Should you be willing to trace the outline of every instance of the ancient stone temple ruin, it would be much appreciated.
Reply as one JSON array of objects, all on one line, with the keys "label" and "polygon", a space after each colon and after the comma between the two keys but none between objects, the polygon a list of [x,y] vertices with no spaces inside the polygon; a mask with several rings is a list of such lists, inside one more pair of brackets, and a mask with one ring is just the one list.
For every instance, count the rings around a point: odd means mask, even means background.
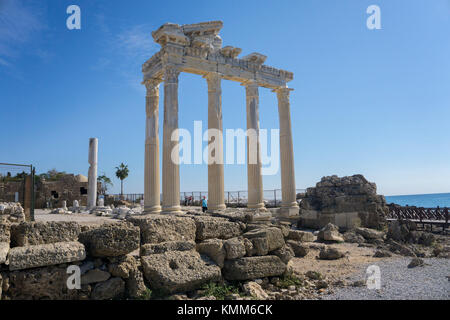
[{"label": "ancient stone temple ruin", "polygon": [[[145,212],[150,213],[176,213],[181,212],[180,201],[180,183],[178,159],[171,158],[172,152],[179,142],[175,132],[175,142],[171,139],[173,131],[178,129],[178,77],[181,71],[201,75],[206,79],[208,86],[208,129],[222,130],[221,79],[239,82],[246,89],[246,103],[247,129],[253,129],[256,134],[256,154],[247,155],[256,157],[255,164],[247,161],[248,189],[248,209],[264,210],[259,139],[259,87],[270,88],[277,94],[280,126],[280,139],[282,198],[282,206],[281,211],[285,216],[298,215],[298,206],[296,201],[292,133],[291,127],[289,94],[291,90],[286,84],[293,79],[293,73],[264,65],[267,56],[255,52],[238,59],[241,49],[230,46],[222,47],[222,40],[218,34],[224,24],[220,20],[202,23],[183,25],[167,23],[151,34],[156,42],[161,45],[161,49],[142,65],[143,83],[146,87],[146,136],[145,159]],[[223,161],[208,162],[208,206],[210,210],[225,209],[224,192],[224,172]],[[159,169],[159,131],[158,127],[159,107],[159,84],[164,81],[164,92],[162,208],[160,202]],[[215,142],[219,149],[215,159],[223,159],[223,139]],[[249,153],[249,142],[247,137],[247,153]],[[178,158],[178,152],[174,152],[174,156]]]}]

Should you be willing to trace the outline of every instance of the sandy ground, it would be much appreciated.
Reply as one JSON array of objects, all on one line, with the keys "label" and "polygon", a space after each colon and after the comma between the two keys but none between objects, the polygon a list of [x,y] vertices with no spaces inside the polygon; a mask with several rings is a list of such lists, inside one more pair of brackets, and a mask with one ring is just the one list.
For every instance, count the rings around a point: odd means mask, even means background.
[{"label": "sandy ground", "polygon": [[373,258],[376,248],[358,247],[358,244],[352,243],[346,243],[331,245],[346,252],[346,257],[336,260],[321,260],[317,259],[320,249],[321,244],[315,243],[310,243],[311,249],[305,257],[301,258],[293,258],[292,263],[292,267],[295,273],[303,274],[310,270],[319,272],[327,278],[331,282],[347,279],[356,272],[358,272],[363,268],[369,264],[378,262],[382,260],[393,259],[395,258]]},{"label": "sandy ground", "polygon": [[61,214],[50,214],[50,210],[40,209],[35,209],[35,220],[43,222],[54,221],[72,221],[77,222],[84,225],[98,225],[106,223],[115,223],[121,220],[113,219],[108,217],[104,217],[92,215],[88,213],[83,213]]}]

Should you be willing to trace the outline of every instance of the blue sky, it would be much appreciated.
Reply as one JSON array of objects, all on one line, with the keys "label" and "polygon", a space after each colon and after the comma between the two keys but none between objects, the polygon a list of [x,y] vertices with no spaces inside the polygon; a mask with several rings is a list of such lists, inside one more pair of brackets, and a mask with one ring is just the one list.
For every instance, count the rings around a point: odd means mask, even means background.
[{"label": "blue sky", "polygon": [[[241,56],[255,51],[267,55],[266,64],[294,72],[294,80],[288,85],[295,89],[291,94],[291,107],[297,189],[313,186],[322,176],[336,174],[340,176],[360,173],[377,183],[379,192],[387,195],[444,192],[450,192],[450,0],[383,0],[223,1],[34,1],[0,0],[0,162],[33,163],[41,173],[53,168],[69,172],[87,174],[89,137],[99,137],[99,172],[114,178],[113,192],[120,191],[120,182],[114,177],[114,167],[123,162],[129,165],[131,175],[125,182],[125,193],[143,192],[145,113],[145,91],[141,83],[141,64],[159,50],[150,33],[166,22],[183,24],[222,19],[224,26],[220,34],[224,44],[243,48]],[[207,123],[207,82],[199,76],[184,74],[180,76],[179,99],[179,127],[193,129],[193,120],[202,120],[205,128]],[[239,83],[223,81],[223,128],[245,128],[245,90]],[[181,165],[181,191],[207,190],[207,165]],[[260,119],[262,128],[279,128],[276,95],[267,89],[260,89]],[[225,190],[246,190],[246,165],[226,165],[225,170]],[[81,7],[81,30],[68,30],[66,9],[71,3]],[[366,8],[373,3],[381,8],[381,30],[368,30]],[[264,189],[280,188],[280,174],[264,177]]]}]

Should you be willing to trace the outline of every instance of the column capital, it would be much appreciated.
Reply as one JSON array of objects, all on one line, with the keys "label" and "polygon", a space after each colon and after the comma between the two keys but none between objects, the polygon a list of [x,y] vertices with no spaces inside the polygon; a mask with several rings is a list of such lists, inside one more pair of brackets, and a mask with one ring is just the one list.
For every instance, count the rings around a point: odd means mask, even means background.
[{"label": "column capital", "polygon": [[159,86],[162,81],[162,79],[160,78],[152,78],[143,81],[142,84],[144,84],[147,90],[146,96],[152,96],[159,95]]},{"label": "column capital", "polygon": [[175,65],[171,64],[168,64],[164,66],[164,75],[163,77],[165,82],[168,83],[178,83],[178,77],[180,73],[181,72],[179,67]]},{"label": "column capital", "polygon": [[209,72],[203,76],[207,81],[208,86],[208,90],[209,92],[213,92],[220,91],[221,88],[220,83],[221,85],[222,74],[215,72]]},{"label": "column capital", "polygon": [[247,97],[255,97],[259,96],[258,91],[259,85],[257,81],[253,80],[247,80],[249,81],[242,82],[241,85],[246,87],[246,93]]},{"label": "column capital", "polygon": [[283,87],[280,87],[273,89],[272,92],[277,92],[275,93],[280,94],[289,95],[290,91],[291,91],[295,90],[293,88]]}]

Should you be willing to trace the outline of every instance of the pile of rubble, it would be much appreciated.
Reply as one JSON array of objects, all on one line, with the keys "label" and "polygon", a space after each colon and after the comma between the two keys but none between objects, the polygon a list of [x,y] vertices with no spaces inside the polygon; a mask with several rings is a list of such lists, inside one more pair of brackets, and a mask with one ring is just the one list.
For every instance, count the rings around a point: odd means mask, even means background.
[{"label": "pile of rubble", "polygon": [[376,184],[369,182],[361,175],[356,175],[340,178],[335,175],[332,176],[324,177],[316,185],[316,187],[308,188],[305,194],[301,196],[299,226],[305,227],[316,228],[324,227],[327,223],[332,223],[340,227],[349,229],[360,226],[372,228],[381,228],[385,223],[385,216],[388,212],[388,208],[384,196],[376,194]]},{"label": "pile of rubble", "polygon": [[89,210],[86,206],[79,206],[79,202],[75,199],[72,207],[66,207],[66,201],[62,202],[62,208],[56,208],[50,211],[50,214],[68,214],[68,215],[76,213],[92,214],[98,216],[109,217],[115,219],[119,219],[123,220],[132,215],[139,214],[143,213],[143,204],[121,204],[116,207],[113,204],[109,205],[104,205],[103,199],[100,199],[98,205],[93,208]]},{"label": "pile of rubble", "polygon": [[16,202],[0,202],[0,223],[13,222],[20,222],[25,220],[25,216],[24,211],[20,203]]},{"label": "pile of rubble", "polygon": [[[343,259],[347,253],[339,247],[339,243],[348,242],[376,248],[375,257],[384,257],[394,254],[421,256],[420,250],[425,246],[434,246],[435,240],[433,235],[417,231],[411,225],[400,222],[391,224],[388,232],[359,227],[341,233],[344,229],[329,223],[316,232],[298,230],[289,223],[275,220],[255,220],[244,211],[225,211],[219,214],[205,214],[194,210],[180,215],[154,215],[126,214],[124,220],[116,223],[90,226],[81,225],[75,222],[13,222],[4,220],[0,225],[0,299],[134,299],[148,297],[150,291],[157,292],[164,297],[204,299],[202,295],[205,286],[212,283],[227,284],[239,284],[240,292],[231,294],[227,299],[302,299],[309,298],[328,287],[328,280],[311,272],[293,276],[292,259],[305,257],[312,249],[318,252],[317,259],[326,260]],[[69,289],[67,284],[72,266],[79,266],[81,287],[77,289]]]},{"label": "pile of rubble", "polygon": [[[0,224],[0,266],[2,299],[95,299],[136,298],[145,295],[147,288],[170,294],[195,290],[210,282],[227,281],[242,281],[281,276],[287,271],[289,260],[296,254],[292,248],[303,235],[291,231],[285,226],[268,224],[247,224],[220,217],[200,216],[193,213],[178,216],[162,215],[141,215],[129,216],[126,221],[98,226],[82,226],[74,222],[36,222],[4,223]],[[79,266],[81,271],[81,290],[70,290],[67,286],[67,268],[71,265]]]}]

